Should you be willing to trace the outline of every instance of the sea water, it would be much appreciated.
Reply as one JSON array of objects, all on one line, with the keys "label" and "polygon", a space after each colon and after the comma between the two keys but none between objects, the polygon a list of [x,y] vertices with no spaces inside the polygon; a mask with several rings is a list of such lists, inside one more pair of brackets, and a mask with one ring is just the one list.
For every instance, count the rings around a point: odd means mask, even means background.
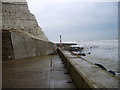
[{"label": "sea water", "polygon": [[117,72],[118,72],[118,49],[119,47],[120,48],[119,46],[118,48],[118,43],[120,41],[116,40],[100,40],[96,41],[82,42],[77,43],[80,44],[78,45],[84,47],[84,48],[83,52],[87,55],[85,56],[81,56],[90,62],[94,64],[96,63],[99,64],[103,65],[107,70],[111,70]]}]

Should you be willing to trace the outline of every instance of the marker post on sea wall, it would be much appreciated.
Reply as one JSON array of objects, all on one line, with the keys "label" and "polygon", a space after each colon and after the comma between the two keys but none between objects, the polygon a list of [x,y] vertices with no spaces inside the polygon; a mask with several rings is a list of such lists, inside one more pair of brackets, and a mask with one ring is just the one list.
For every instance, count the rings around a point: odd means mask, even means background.
[{"label": "marker post on sea wall", "polygon": [[60,48],[62,48],[62,43],[61,34],[60,37]]}]

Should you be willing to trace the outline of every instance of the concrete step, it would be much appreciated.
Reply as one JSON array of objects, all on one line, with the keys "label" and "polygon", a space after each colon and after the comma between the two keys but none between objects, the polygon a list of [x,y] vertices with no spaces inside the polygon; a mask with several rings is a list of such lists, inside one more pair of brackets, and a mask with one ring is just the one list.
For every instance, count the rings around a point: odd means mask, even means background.
[{"label": "concrete step", "polygon": [[9,30],[3,30],[2,33],[2,60],[7,60],[14,59],[13,51],[11,39],[11,34]]}]

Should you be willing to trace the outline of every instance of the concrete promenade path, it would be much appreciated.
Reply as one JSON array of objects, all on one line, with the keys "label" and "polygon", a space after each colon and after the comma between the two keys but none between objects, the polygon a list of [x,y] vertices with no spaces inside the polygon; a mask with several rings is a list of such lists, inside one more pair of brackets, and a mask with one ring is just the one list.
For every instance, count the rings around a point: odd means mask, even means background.
[{"label": "concrete promenade path", "polygon": [[42,56],[31,58],[16,60],[7,61],[3,61],[2,66],[2,83],[2,87],[5,88],[75,88],[73,83],[68,83],[72,80],[71,79],[68,73],[66,75],[67,71],[62,63],[62,62],[58,55],[48,55],[46,56]]}]

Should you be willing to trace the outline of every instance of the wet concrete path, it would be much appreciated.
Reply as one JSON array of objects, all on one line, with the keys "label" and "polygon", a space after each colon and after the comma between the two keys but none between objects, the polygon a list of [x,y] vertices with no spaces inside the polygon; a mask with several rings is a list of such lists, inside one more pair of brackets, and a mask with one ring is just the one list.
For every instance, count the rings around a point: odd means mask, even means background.
[{"label": "wet concrete path", "polygon": [[41,56],[32,58],[18,60],[4,61],[3,60],[2,68],[3,66],[2,72],[3,74],[2,79],[3,88],[74,88],[74,87],[73,83],[67,83],[72,80],[71,79],[69,75],[70,74],[65,74],[67,71],[62,63],[62,62],[58,55],[49,55],[45,56]]}]

